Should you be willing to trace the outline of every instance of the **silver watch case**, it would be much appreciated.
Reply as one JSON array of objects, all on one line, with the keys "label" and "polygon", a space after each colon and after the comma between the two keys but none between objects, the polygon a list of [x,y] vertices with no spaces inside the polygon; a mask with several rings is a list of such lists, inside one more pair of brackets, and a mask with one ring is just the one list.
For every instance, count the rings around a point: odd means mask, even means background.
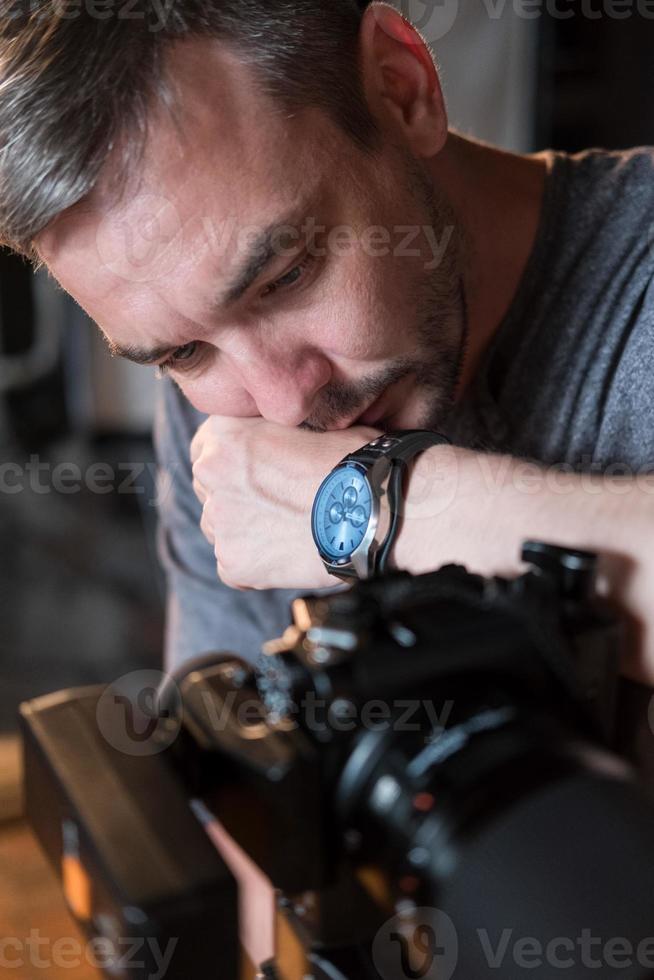
[{"label": "silver watch case", "polygon": [[371,514],[366,534],[347,560],[332,560],[319,552],[325,568],[334,575],[363,579],[373,576],[376,556],[390,529],[391,515],[389,507],[382,507],[382,502],[387,496],[387,488],[388,480],[393,464],[389,457],[381,457],[372,463],[363,463],[351,460],[339,463],[335,469],[355,466],[367,477],[372,493],[372,503]]}]

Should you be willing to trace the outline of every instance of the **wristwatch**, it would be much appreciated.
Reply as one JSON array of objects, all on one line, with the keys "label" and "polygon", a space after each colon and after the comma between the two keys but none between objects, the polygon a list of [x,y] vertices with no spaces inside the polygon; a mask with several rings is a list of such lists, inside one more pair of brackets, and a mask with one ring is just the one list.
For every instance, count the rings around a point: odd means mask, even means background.
[{"label": "wristwatch", "polygon": [[[449,439],[432,430],[401,430],[383,434],[341,460],[323,481],[317,491],[312,508],[311,525],[314,540],[326,570],[337,577],[362,579],[383,574],[386,569],[390,551],[399,531],[403,499],[403,479],[411,459],[424,450],[434,445],[449,443]],[[382,509],[381,502],[386,494],[389,506]]]}]

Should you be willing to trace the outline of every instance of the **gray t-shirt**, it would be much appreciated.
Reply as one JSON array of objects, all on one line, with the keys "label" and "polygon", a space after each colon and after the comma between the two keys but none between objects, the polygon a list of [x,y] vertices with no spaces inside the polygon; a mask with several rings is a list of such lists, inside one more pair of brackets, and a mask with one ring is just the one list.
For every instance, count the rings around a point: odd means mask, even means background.
[{"label": "gray t-shirt", "polygon": [[[551,152],[540,224],[532,252],[512,304],[486,352],[475,379],[442,428],[458,444],[588,470],[619,463],[633,470],[654,471],[654,148],[640,148],[619,154],[594,149],[574,156]],[[164,380],[154,438],[163,472],[160,508],[160,551],[169,580],[169,607],[165,662],[170,669],[195,654],[228,649],[252,661],[264,640],[280,635],[290,619],[289,603],[300,592],[284,590],[241,592],[226,587],[217,579],[214,555],[199,528],[201,510],[192,488],[189,443],[204,416],[194,410],[171,381]]]}]

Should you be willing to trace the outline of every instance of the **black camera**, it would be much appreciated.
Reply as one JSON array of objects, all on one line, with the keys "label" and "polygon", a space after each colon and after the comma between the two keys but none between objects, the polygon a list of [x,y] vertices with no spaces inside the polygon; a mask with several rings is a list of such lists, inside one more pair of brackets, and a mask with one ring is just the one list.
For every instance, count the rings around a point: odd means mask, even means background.
[{"label": "black camera", "polygon": [[141,973],[113,961],[113,976],[154,976],[153,945],[176,939],[167,977],[240,977],[235,885],[201,826],[215,816],[278,889],[276,958],[261,966],[262,976],[288,980],[515,977],[654,976],[654,920],[650,900],[654,884],[654,807],[627,762],[614,751],[620,621],[595,592],[596,555],[529,541],[521,554],[529,570],[515,579],[483,578],[453,564],[417,577],[400,571],[330,594],[308,595],[292,603],[293,621],[281,639],[267,642],[255,666],[227,654],[208,655],[168,677],[147,704],[141,703],[152,751],[124,750],[124,712],[100,719],[107,693],[93,688],[39,699],[22,706],[26,759],[26,801],[32,825],[62,875],[68,903],[91,935],[148,939]]}]

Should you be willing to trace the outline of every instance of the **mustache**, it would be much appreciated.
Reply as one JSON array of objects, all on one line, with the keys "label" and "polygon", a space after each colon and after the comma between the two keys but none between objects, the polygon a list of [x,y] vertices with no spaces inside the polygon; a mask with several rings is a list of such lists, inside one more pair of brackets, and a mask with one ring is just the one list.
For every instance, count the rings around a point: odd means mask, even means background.
[{"label": "mustache", "polygon": [[354,414],[360,414],[383,393],[386,388],[405,377],[416,369],[415,363],[407,358],[403,358],[386,367],[381,373],[368,376],[355,383],[333,383],[326,385],[322,392],[322,402],[319,410],[299,424],[298,428],[314,432],[324,432],[330,430],[342,420],[350,417]]}]

